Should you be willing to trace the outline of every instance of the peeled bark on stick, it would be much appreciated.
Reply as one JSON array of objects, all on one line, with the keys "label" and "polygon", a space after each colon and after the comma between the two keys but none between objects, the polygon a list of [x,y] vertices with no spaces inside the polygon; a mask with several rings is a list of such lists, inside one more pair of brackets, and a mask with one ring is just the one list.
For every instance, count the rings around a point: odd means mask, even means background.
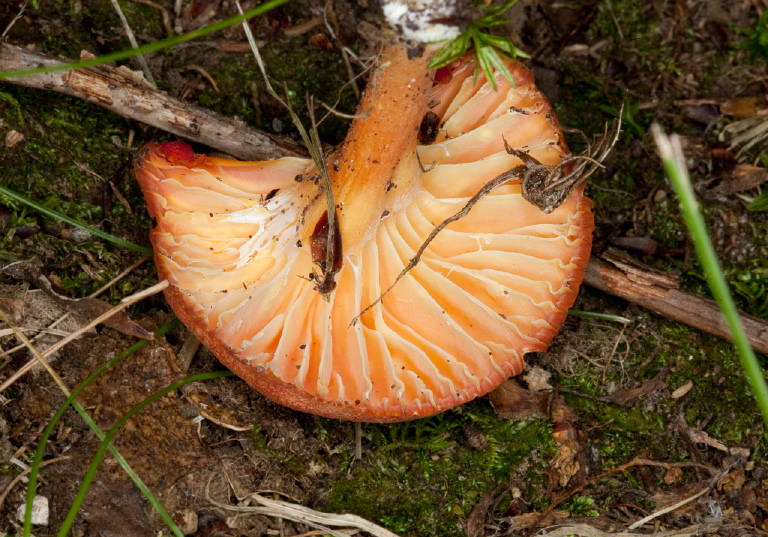
[{"label": "peeled bark on stick", "polygon": [[[715,301],[698,295],[680,290],[675,276],[655,270],[640,264],[622,252],[610,249],[601,258],[593,257],[589,261],[585,276],[584,283],[605,292],[619,297],[666,317],[732,342],[732,338],[719,307]],[[753,350],[768,355],[768,322],[740,312],[740,318]]]},{"label": "peeled bark on stick", "polygon": [[[95,67],[3,79],[7,82],[31,88],[49,90],[86,100],[128,118],[153,126],[191,141],[200,143],[244,160],[265,160],[288,156],[305,156],[307,152],[290,140],[282,140],[251,127],[241,120],[229,118],[172,97],[148,84],[140,73],[136,73],[127,68],[103,65]],[[60,65],[62,61],[43,54],[7,44],[0,44],[0,71],[5,72]]]}]

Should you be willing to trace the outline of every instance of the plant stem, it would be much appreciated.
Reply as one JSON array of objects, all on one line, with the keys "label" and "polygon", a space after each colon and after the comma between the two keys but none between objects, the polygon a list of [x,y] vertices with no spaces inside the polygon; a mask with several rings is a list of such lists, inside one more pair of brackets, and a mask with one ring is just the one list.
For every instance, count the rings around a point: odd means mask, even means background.
[{"label": "plant stem", "polygon": [[683,218],[690,232],[696,250],[703,267],[707,282],[733,336],[734,344],[738,352],[742,367],[749,382],[763,417],[764,423],[768,425],[768,389],[763,372],[751,347],[740,321],[739,316],[723,274],[690,181],[679,139],[676,135],[668,136],[663,133],[658,125],[654,124],[651,129],[667,174],[680,200]]}]

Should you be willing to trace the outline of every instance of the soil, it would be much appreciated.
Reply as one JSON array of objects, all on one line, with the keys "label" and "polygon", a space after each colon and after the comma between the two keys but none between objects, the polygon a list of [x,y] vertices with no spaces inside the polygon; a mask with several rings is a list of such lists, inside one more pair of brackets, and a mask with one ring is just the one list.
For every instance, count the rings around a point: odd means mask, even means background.
[{"label": "soil", "polygon": [[[528,357],[529,371],[494,394],[432,418],[391,425],[355,424],[298,413],[271,403],[234,377],[221,377],[176,389],[127,421],[112,443],[181,528],[188,535],[320,535],[306,519],[267,509],[261,499],[286,501],[327,513],[353,513],[402,536],[526,535],[544,528],[558,534],[761,535],[768,533],[768,472],[765,428],[732,345],[585,286],[565,327],[547,353]],[[610,246],[623,249],[652,267],[679,275],[682,288],[708,296],[705,280],[650,134],[651,123],[684,136],[686,156],[716,250],[740,309],[768,320],[768,212],[748,209],[766,179],[768,152],[758,135],[767,108],[768,32],[761,0],[638,0],[570,1],[520,0],[494,32],[510,37],[532,57],[526,60],[563,124],[599,138],[624,106],[622,135],[586,188],[596,207],[595,256]],[[131,171],[132,156],[146,142],[172,140],[169,135],[66,96],[0,82],[0,184],[46,207],[145,247],[151,225]],[[320,125],[321,140],[331,146],[342,140],[357,99],[344,58],[349,50],[353,74],[361,74],[375,50],[380,8],[371,0],[295,0],[250,22],[271,76],[285,83],[298,114],[306,120],[308,94],[339,110]],[[159,87],[173,95],[244,121],[271,134],[297,135],[285,110],[266,93],[240,27],[234,27],[146,56]],[[0,264],[38,258],[55,289],[71,298],[86,297],[139,260],[142,254],[119,247],[0,193]],[[7,42],[74,59],[84,50],[97,55],[130,48],[123,26],[108,0],[34,1],[9,0],[0,4],[0,24]],[[38,366],[0,392],[0,531],[21,535],[17,511],[24,503],[26,484],[19,476],[28,468],[46,426],[66,398],[47,371]],[[195,352],[187,372],[180,358],[189,339],[185,328],[173,325],[167,334],[136,349],[89,385],[77,400],[104,432],[143,398],[190,374],[223,369],[204,347]],[[110,453],[106,454],[74,519],[71,535],[119,536],[169,534],[169,529]],[[54,535],[61,527],[100,441],[72,407],[55,426],[47,444],[35,494],[49,503],[46,525],[33,526],[35,536]],[[42,350],[86,322],[80,313],[30,284],[0,274],[0,307]],[[223,20],[237,12],[228,0],[191,0],[178,18],[171,0],[120,2],[139,42],[148,43]],[[50,357],[52,366],[70,389],[138,341],[124,325],[94,328]],[[0,383],[35,357],[0,322]],[[99,297],[112,304],[156,282],[152,263],[145,260]],[[132,320],[150,332],[174,321],[160,294],[127,309]],[[643,517],[688,499],[686,503],[636,528],[628,528]],[[586,150],[579,134],[568,134],[574,153]],[[740,127],[756,129],[753,138],[736,139]]]}]

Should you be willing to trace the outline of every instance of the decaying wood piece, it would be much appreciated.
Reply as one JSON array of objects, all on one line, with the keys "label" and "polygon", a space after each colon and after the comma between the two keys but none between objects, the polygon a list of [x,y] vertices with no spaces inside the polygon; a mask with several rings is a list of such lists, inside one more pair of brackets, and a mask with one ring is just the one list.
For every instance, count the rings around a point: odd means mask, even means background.
[{"label": "decaying wood piece", "polygon": [[[601,258],[591,258],[584,279],[585,283],[602,291],[619,297],[669,318],[730,341],[731,336],[722,314],[715,301],[678,289],[678,283],[675,277],[643,265],[618,250],[609,249]],[[768,355],[768,322],[740,312],[741,321],[754,350]]]},{"label": "decaying wood piece", "polygon": [[[305,156],[306,152],[294,142],[274,137],[251,127],[241,120],[229,118],[171,97],[149,85],[140,73],[136,73],[125,67],[103,66],[22,77],[12,77],[3,79],[8,82],[32,88],[50,90],[86,100],[126,117],[142,122],[195,142],[201,143],[243,160],[266,160],[287,156]],[[13,71],[60,65],[64,62],[49,56],[7,44],[0,44],[0,72]]]}]

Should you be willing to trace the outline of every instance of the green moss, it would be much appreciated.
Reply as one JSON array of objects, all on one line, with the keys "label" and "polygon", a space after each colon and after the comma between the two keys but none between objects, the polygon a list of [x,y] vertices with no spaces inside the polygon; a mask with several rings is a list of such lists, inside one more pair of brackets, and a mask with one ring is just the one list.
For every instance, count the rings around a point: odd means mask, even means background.
[{"label": "green moss", "polygon": [[[609,395],[601,391],[608,385],[621,386],[622,370],[638,372],[639,365],[643,364],[642,374],[622,387],[635,387],[652,379],[662,370],[668,371],[664,381],[668,387],[640,397],[625,407],[577,395],[566,395],[566,402],[576,411],[583,428],[593,427],[590,437],[604,468],[616,467],[638,456],[661,460],[690,460],[690,447],[681,436],[678,419],[681,414],[688,426],[703,429],[707,434],[728,446],[750,446],[761,441],[764,430],[761,419],[742,373],[739,361],[731,344],[677,323],[662,322],[652,330],[655,334],[632,339],[631,352],[625,364],[604,369],[591,365],[578,370],[573,376],[555,376],[551,381],[553,385],[569,388],[578,393],[599,396]],[[673,399],[670,392],[691,380],[694,386],[682,399]],[[579,328],[589,338],[589,327]]]},{"label": "green moss", "polygon": [[[305,37],[292,39],[290,45],[280,41],[269,42],[260,51],[273,86],[283,100],[287,99],[306,127],[312,125],[307,110],[307,98],[315,99],[315,113],[321,138],[325,142],[336,145],[342,141],[348,129],[349,119],[328,112],[320,103],[324,103],[344,114],[354,114],[357,100],[351,88],[347,86],[348,78],[340,51],[320,51],[309,46]],[[211,68],[211,75],[218,85],[220,92],[206,91],[198,96],[200,105],[230,117],[237,117],[267,132],[279,132],[285,134],[295,134],[296,130],[285,107],[269,95],[252,54],[221,55],[221,61]],[[190,63],[199,62],[190,55]]]},{"label": "green moss", "polygon": [[600,513],[594,509],[595,501],[593,498],[582,496],[576,496],[569,499],[560,506],[561,508],[569,511],[572,516],[599,516]]},{"label": "green moss", "polygon": [[752,315],[768,319],[768,269],[763,264],[761,259],[754,259],[748,263],[746,267],[731,268],[726,271],[726,277],[740,309]]},{"label": "green moss", "polygon": [[[461,525],[482,496],[515,476],[526,484],[525,498],[534,498],[544,485],[543,469],[554,452],[550,425],[537,417],[518,423],[499,419],[484,399],[432,418],[392,425],[363,425],[365,459],[330,486],[327,510],[351,512],[383,524],[393,532],[411,536],[463,536]],[[477,428],[488,443],[483,449],[472,448],[465,439],[464,432],[467,427]]]},{"label": "green moss", "polygon": [[[140,194],[132,180],[131,167],[132,151],[115,145],[127,142],[129,130],[136,127],[132,122],[83,101],[51,93],[6,85],[0,104],[0,136],[13,129],[22,132],[24,140],[12,148],[2,148],[4,161],[14,164],[3,169],[2,181],[4,186],[85,224],[104,230],[107,219],[112,233],[136,243],[146,244],[149,224]],[[81,243],[68,238],[69,226],[43,215],[17,201],[0,196],[0,204],[10,210],[9,222],[0,232],[0,259],[9,261],[37,257],[45,262],[47,271],[56,283],[75,296],[83,296],[94,291],[110,280],[136,258],[135,254],[86,235]],[[150,266],[141,269],[108,294],[106,298],[117,298],[144,286],[154,271]],[[131,215],[110,191],[112,202],[108,215],[103,214],[102,195],[109,181],[120,189],[134,211]],[[37,225],[41,232],[25,238],[15,235],[19,227]]]}]

